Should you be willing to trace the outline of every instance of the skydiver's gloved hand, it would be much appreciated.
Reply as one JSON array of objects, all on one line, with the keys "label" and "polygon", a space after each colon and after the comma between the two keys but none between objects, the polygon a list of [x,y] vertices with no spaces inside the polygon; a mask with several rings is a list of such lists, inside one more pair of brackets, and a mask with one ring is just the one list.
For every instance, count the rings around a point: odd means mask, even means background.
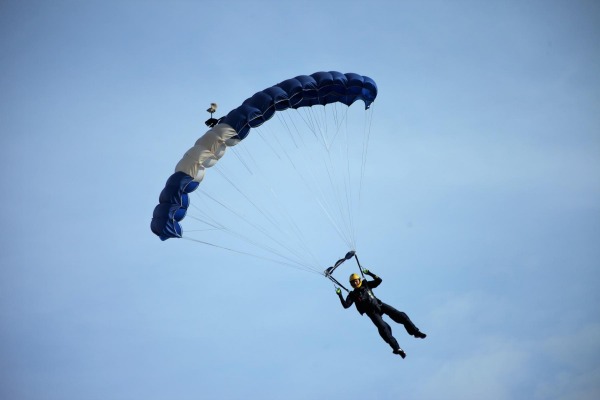
[{"label": "skydiver's gloved hand", "polygon": [[365,269],[363,270],[364,274],[366,274],[372,277],[373,278],[377,278],[377,276],[373,273],[367,269]]},{"label": "skydiver's gloved hand", "polygon": [[341,289],[340,288],[336,288],[336,294],[341,295]]}]

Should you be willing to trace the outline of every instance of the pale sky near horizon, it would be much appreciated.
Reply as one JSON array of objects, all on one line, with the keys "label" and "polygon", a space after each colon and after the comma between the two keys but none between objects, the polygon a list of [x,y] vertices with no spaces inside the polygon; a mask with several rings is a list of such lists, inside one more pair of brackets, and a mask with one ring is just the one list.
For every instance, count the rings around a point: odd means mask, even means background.
[{"label": "pale sky near horizon", "polygon": [[[251,1],[4,1],[0,2],[0,118],[2,250],[0,254],[0,398],[13,400],[164,399],[295,399],[594,400],[600,397],[600,102],[600,4],[595,1]],[[297,75],[330,70],[361,73],[375,79],[380,90],[374,108],[358,253],[363,264],[384,279],[376,294],[384,301],[407,313],[429,337],[417,341],[390,320],[394,334],[409,356],[404,360],[392,354],[367,317],[341,307],[330,282],[320,276],[184,240],[160,241],[148,227],[163,184],[184,152],[205,132],[206,106],[215,100],[224,114],[255,92]],[[331,244],[324,241],[318,252],[326,252]]]}]

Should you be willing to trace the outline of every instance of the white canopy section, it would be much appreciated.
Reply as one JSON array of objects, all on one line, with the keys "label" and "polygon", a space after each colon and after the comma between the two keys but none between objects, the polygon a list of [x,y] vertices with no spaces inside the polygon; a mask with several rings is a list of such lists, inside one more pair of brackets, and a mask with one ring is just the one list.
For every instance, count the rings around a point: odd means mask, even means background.
[{"label": "white canopy section", "polygon": [[183,172],[194,178],[195,181],[200,182],[204,178],[205,168],[213,167],[224,154],[227,147],[236,145],[240,141],[232,138],[238,134],[232,127],[226,124],[217,124],[197,140],[194,146],[190,148],[176,166],[175,172]]}]

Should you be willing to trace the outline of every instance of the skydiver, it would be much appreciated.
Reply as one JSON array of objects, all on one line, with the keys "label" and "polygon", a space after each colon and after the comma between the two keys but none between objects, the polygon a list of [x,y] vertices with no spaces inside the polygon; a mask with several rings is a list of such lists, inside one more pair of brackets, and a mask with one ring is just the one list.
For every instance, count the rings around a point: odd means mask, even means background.
[{"label": "skydiver", "polygon": [[382,302],[374,295],[371,289],[377,287],[382,281],[382,279],[366,269],[362,271],[374,279],[373,281],[362,280],[358,274],[354,273],[350,276],[349,281],[353,289],[344,300],[341,293],[341,289],[337,287],[336,292],[342,304],[345,309],[350,308],[354,302],[358,311],[361,315],[366,314],[378,329],[380,335],[386,343],[392,347],[393,353],[405,358],[406,354],[392,335],[391,327],[382,319],[383,314],[387,315],[394,321],[404,326],[408,333],[416,338],[424,339],[427,335],[420,331],[412,322],[406,313],[397,310],[389,305]]}]

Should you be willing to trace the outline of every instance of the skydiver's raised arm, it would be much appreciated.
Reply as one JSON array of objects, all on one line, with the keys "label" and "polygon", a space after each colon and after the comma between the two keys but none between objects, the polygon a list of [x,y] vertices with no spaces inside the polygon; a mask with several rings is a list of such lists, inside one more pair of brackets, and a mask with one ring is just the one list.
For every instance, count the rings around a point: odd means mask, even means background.
[{"label": "skydiver's raised arm", "polygon": [[378,276],[376,275],[372,272],[367,269],[364,269],[363,272],[368,275],[374,279],[373,281],[368,281],[368,284],[370,288],[374,288],[378,286],[382,283],[382,279]]},{"label": "skydiver's raised arm", "polygon": [[342,294],[340,289],[337,289],[336,292],[339,298],[341,303],[345,309],[351,307],[354,302],[354,301],[351,295],[349,293],[345,300]]}]

